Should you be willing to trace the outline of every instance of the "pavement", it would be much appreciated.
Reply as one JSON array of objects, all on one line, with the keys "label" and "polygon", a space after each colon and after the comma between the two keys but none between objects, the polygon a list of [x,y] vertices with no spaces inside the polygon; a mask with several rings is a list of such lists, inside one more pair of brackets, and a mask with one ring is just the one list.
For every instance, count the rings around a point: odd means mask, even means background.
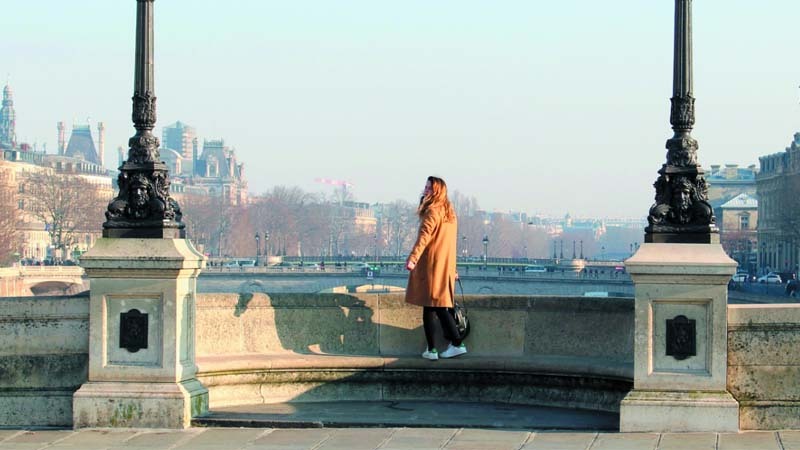
[{"label": "pavement", "polygon": [[335,450],[430,450],[434,449],[469,450],[682,450],[706,449],[711,450],[779,450],[800,449],[800,431],[768,432],[750,432],[733,434],[699,433],[672,434],[536,431],[529,430],[452,428],[315,428],[293,429],[257,428],[196,428],[184,430],[155,430],[127,429],[123,430],[87,429],[78,431],[64,430],[0,430],[0,449],[43,449],[76,450],[125,449],[150,450],[175,449],[198,450],[216,449]]},{"label": "pavement", "polygon": [[642,449],[663,450],[781,450],[800,449],[800,431],[721,433],[616,433],[618,415],[574,410],[502,404],[474,404],[430,402],[342,402],[338,403],[261,405],[218,409],[205,418],[195,420],[196,426],[185,430],[133,429],[85,429],[76,431],[65,429],[0,429],[0,449],[26,450],[31,449],[76,450],[125,449],[149,450],[174,449],[199,450],[221,449],[330,450],[421,450],[438,449],[461,450],[638,450]]}]

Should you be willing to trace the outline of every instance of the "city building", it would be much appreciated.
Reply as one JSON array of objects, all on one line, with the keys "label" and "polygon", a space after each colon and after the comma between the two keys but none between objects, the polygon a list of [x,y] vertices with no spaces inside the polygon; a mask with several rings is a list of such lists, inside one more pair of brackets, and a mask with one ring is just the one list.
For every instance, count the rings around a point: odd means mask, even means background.
[{"label": "city building", "polygon": [[175,170],[170,166],[171,174],[176,176],[181,175],[187,175],[191,176],[193,173],[193,163],[196,158],[197,138],[196,129],[180,121],[163,127],[162,132],[161,153],[163,158],[166,152],[171,161],[179,161],[180,166]]},{"label": "city building", "polygon": [[724,225],[720,219],[722,213],[721,206],[740,194],[746,194],[753,198],[757,198],[756,187],[756,178],[758,170],[756,165],[750,165],[745,168],[741,167],[737,164],[725,164],[724,166],[712,164],[705,178],[708,183],[708,201],[714,210],[714,214],[717,219],[717,224],[721,230]]},{"label": "city building", "polygon": [[720,206],[721,214],[717,218],[720,229],[720,240],[723,247],[731,258],[739,262],[739,269],[754,274],[757,270],[757,245],[758,239],[757,235],[758,223],[758,201],[755,197],[743,192]]},{"label": "city building", "polygon": [[98,123],[99,141],[96,147],[89,125],[74,125],[68,145],[65,138],[65,128],[63,122],[58,122],[58,154],[48,154],[25,143],[18,143],[15,134],[16,116],[13,105],[12,89],[7,85],[3,92],[4,98],[0,116],[0,196],[5,204],[15,208],[15,253],[19,259],[41,261],[49,258],[66,260],[85,251],[100,237],[104,205],[97,205],[97,218],[70,230],[71,236],[69,248],[60,251],[54,248],[50,231],[47,224],[37,215],[31,198],[31,178],[41,176],[79,180],[82,188],[81,197],[91,201],[99,199],[110,200],[113,196],[112,180],[108,172],[102,165],[102,154],[104,135],[103,123]]},{"label": "city building", "polygon": [[760,273],[770,271],[781,272],[785,274],[797,273],[799,257],[798,252],[800,241],[800,133],[795,133],[792,141],[785,151],[760,157],[760,171],[756,179],[758,199],[758,269]]}]

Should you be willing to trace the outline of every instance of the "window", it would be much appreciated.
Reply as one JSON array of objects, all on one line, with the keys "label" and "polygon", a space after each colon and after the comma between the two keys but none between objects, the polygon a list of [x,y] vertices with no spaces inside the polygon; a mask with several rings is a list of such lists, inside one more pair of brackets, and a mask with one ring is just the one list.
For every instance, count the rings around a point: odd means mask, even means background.
[{"label": "window", "polygon": [[18,209],[23,210],[24,208],[24,200],[19,200],[18,203]]},{"label": "window", "polygon": [[739,226],[740,230],[747,230],[750,228],[749,225],[749,214],[742,214],[740,217],[739,223],[740,227]]}]

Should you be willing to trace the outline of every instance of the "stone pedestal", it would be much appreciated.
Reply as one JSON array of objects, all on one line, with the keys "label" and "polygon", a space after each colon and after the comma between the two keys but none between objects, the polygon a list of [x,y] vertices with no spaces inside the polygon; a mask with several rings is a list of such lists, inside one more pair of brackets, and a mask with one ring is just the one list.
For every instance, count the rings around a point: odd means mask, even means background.
[{"label": "stone pedestal", "polygon": [[90,329],[88,381],[74,394],[73,409],[74,427],[137,427],[188,428],[192,416],[206,412],[208,407],[208,391],[195,379],[195,311],[196,279],[206,260],[187,239],[125,239],[103,238],[80,259],[90,281]]},{"label": "stone pedestal", "polygon": [[635,351],[634,388],[621,403],[620,429],[624,432],[673,432],[706,431],[726,432],[738,430],[738,403],[726,390],[727,356],[727,284],[736,267],[736,262],[729,258],[719,244],[645,244],[625,263],[635,285]]}]

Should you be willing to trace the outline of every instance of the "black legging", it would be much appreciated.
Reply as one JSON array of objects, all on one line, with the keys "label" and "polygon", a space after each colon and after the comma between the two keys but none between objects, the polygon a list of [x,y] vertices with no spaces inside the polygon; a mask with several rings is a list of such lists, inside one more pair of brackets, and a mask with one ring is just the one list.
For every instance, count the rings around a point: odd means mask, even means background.
[{"label": "black legging", "polygon": [[462,341],[459,336],[457,326],[453,317],[448,310],[448,308],[442,307],[423,307],[423,324],[426,339],[429,351],[435,347],[434,338],[436,331],[435,319],[437,316],[442,328],[445,338],[449,338],[454,346],[459,346]]}]

